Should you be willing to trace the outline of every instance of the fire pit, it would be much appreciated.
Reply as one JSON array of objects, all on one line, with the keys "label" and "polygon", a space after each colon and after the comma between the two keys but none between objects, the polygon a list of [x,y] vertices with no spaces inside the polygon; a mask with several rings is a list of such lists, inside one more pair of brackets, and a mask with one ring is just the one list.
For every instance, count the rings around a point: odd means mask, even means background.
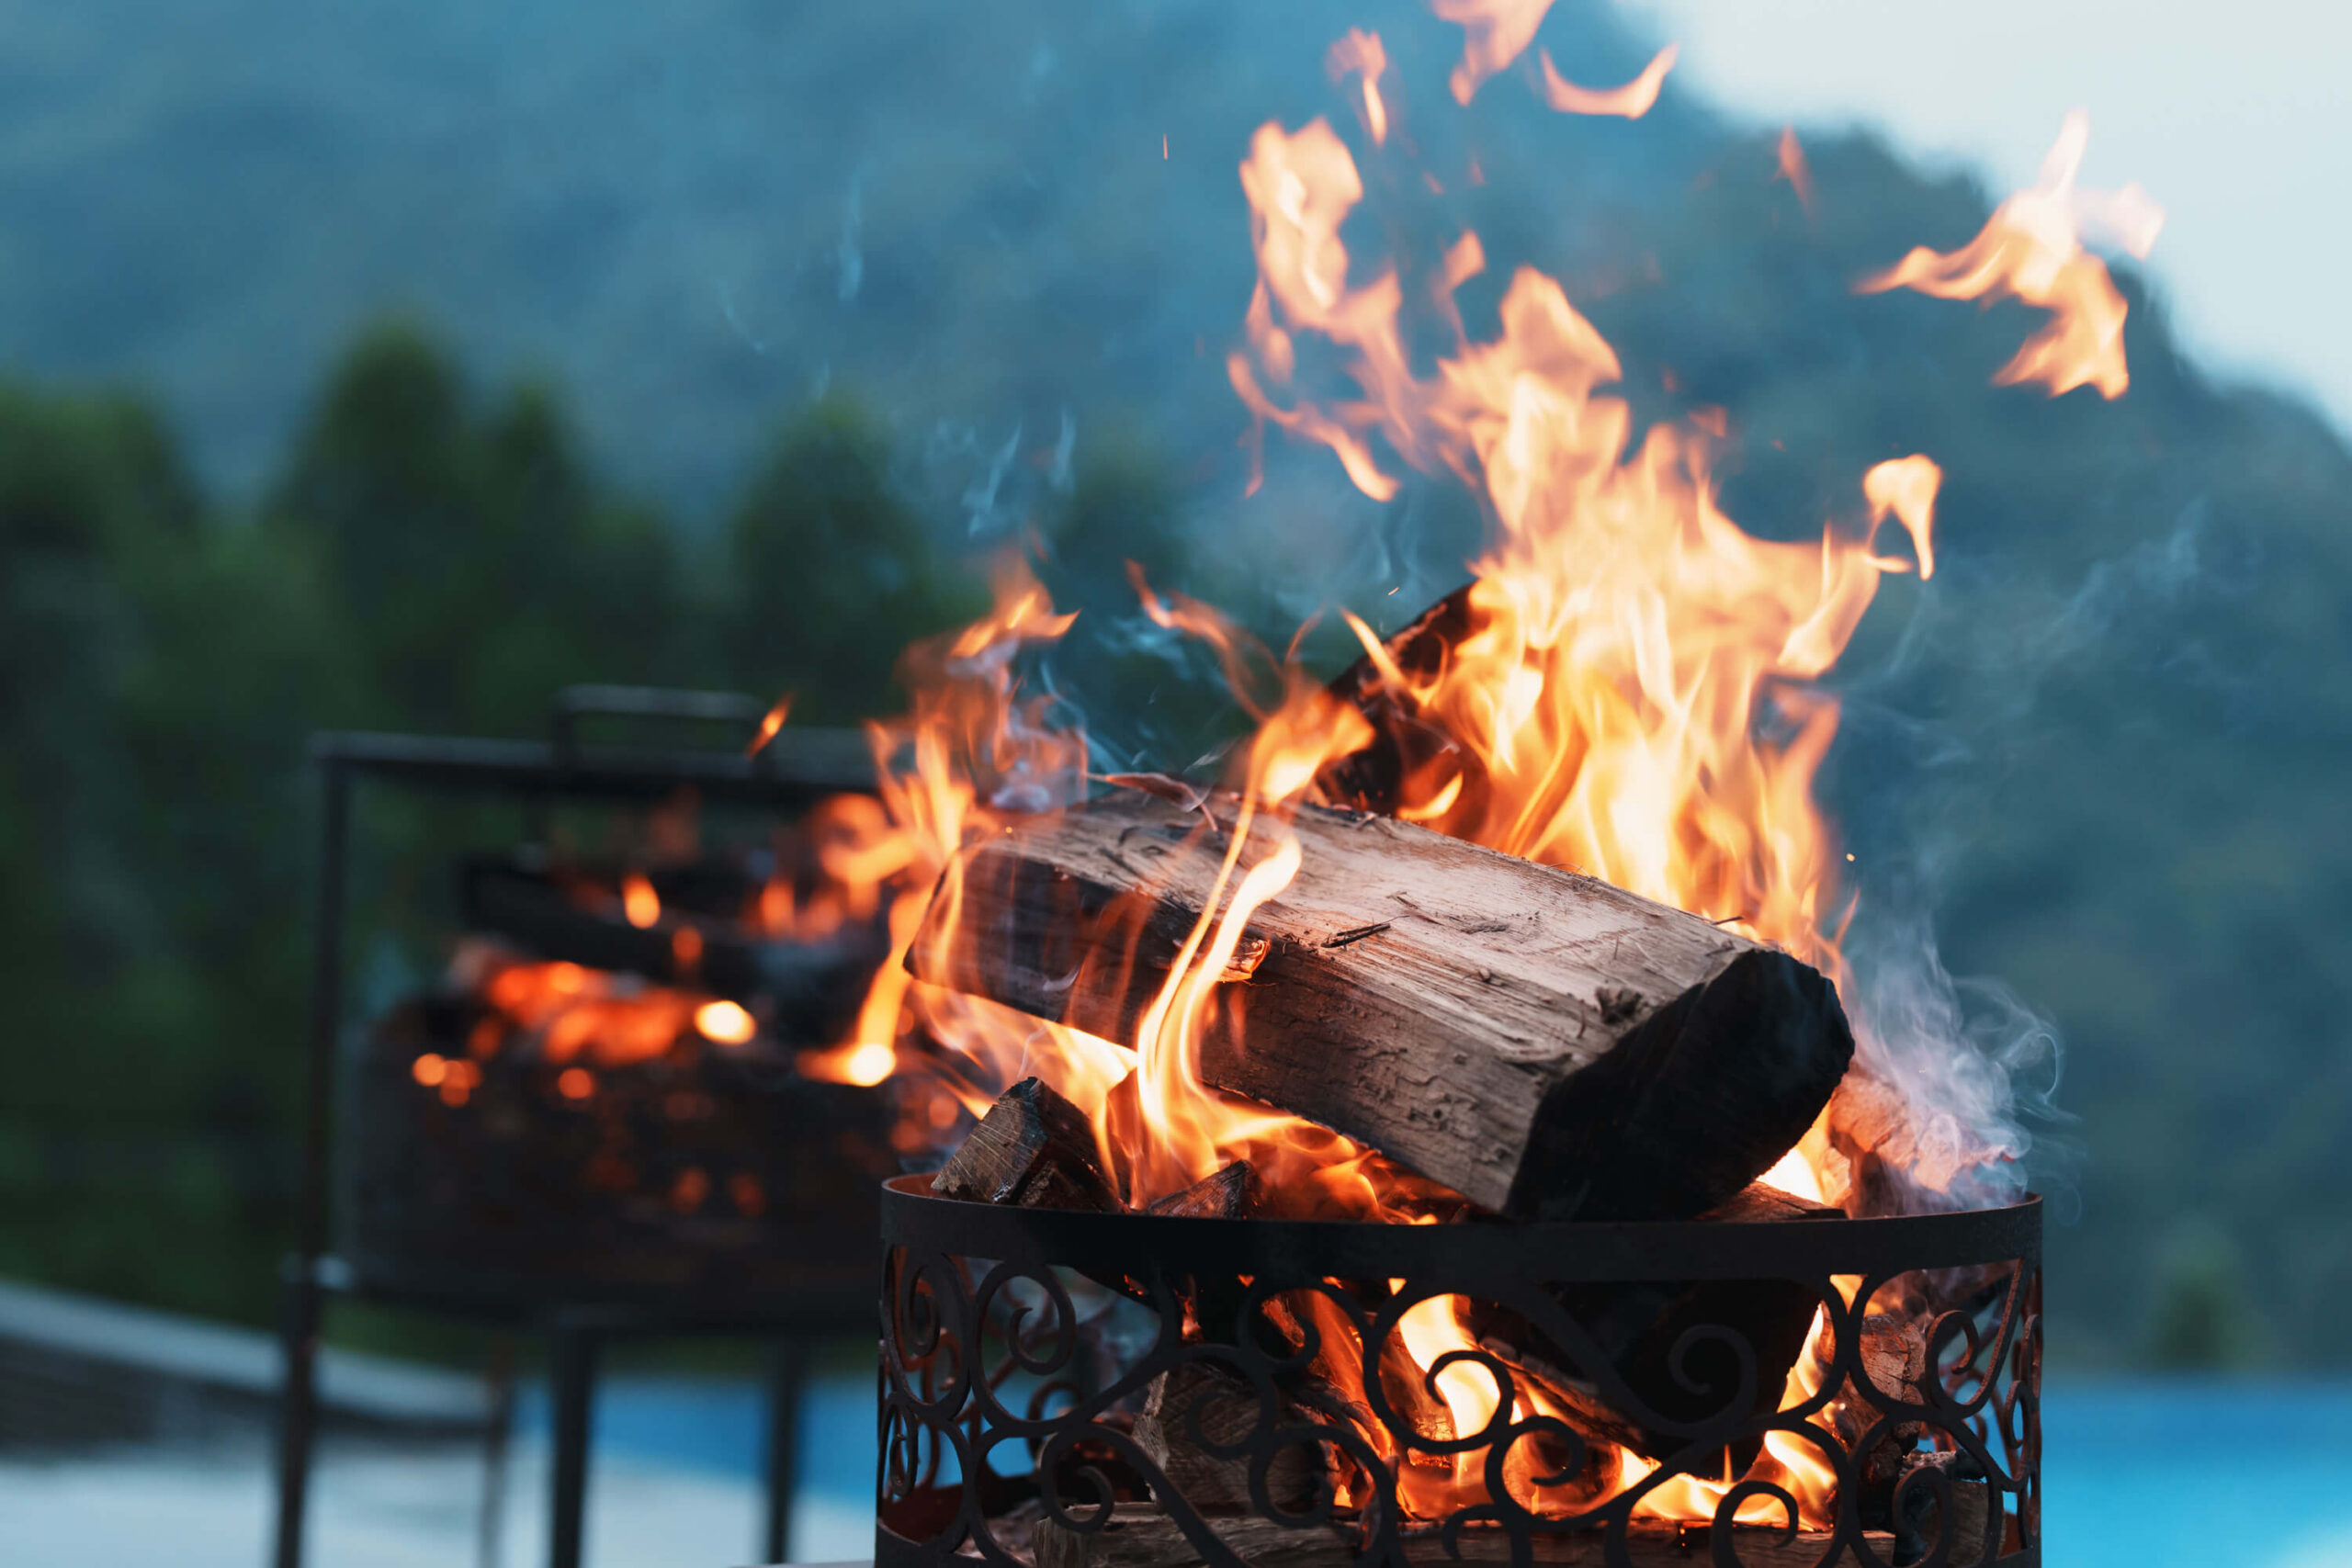
[{"label": "fire pit", "polygon": [[[1519,1562],[1929,1564],[2039,1562],[2040,1205],[1871,1220],[1402,1225],[1042,1212],[936,1197],[911,1177],[886,1188],[878,1563],[1030,1561],[1044,1565]],[[1815,1340],[1794,1371],[1814,1392],[1785,1406],[1758,1384],[1775,1356],[1758,1337],[1757,1299],[1788,1292],[1814,1306]],[[1645,1401],[1629,1344],[1669,1331],[1673,1413]]]}]

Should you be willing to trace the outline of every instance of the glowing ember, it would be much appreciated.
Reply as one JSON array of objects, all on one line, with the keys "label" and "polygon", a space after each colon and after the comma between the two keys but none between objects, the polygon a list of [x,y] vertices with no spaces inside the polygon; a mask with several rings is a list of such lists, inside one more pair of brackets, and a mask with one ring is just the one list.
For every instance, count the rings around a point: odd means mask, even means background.
[{"label": "glowing ember", "polygon": [[631,873],[623,878],[622,888],[624,914],[629,924],[639,929],[650,928],[660,921],[662,911],[661,900],[650,881],[642,874]]},{"label": "glowing ember", "polygon": [[2146,256],[2163,223],[2163,211],[2136,183],[2111,193],[2080,190],[2075,183],[2088,140],[2088,117],[2079,110],[2069,115],[2034,187],[2009,197],[1969,245],[1946,254],[1920,246],[1885,271],[1864,278],[1856,288],[1865,293],[1905,288],[1948,299],[2015,298],[2052,316],[1995,376],[1996,384],[2041,383],[2053,397],[2087,383],[2109,400],[2120,396],[2129,385],[2122,333],[2127,307],[2102,262],[2082,246],[2085,234],[2107,240],[2135,257]]},{"label": "glowing ember", "polygon": [[748,1043],[757,1032],[757,1022],[741,1004],[720,998],[704,1004],[695,1011],[695,1026],[703,1036],[716,1043],[733,1045]]},{"label": "glowing ember", "polygon": [[787,693],[775,703],[763,716],[746,750],[747,757],[756,756],[780,733],[788,716],[793,702],[793,694]]}]

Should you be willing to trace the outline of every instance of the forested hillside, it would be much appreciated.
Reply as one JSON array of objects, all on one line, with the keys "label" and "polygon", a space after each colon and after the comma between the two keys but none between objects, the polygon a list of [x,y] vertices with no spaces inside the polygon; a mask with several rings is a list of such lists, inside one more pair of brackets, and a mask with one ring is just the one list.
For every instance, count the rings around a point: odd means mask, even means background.
[{"label": "forested hillside", "polygon": [[[1458,582],[1481,523],[1458,493],[1420,482],[1383,508],[1349,490],[1326,454],[1273,445],[1265,489],[1244,500],[1243,415],[1223,377],[1251,277],[1236,164],[1257,120],[1338,112],[1321,49],[1368,13],[1399,61],[1408,141],[1447,187],[1422,197],[1381,164],[1392,222],[1366,249],[1481,233],[1492,265],[1463,296],[1474,335],[1517,262],[1552,271],[1619,350],[1644,415],[1728,410],[1724,509],[1755,531],[1796,537],[1858,509],[1857,475],[1879,457],[1924,450],[1946,468],[1936,579],[1890,584],[1838,677],[1849,717],[1825,782],[1873,920],[1934,927],[1955,973],[1999,977],[2064,1038],[2063,1122],[2038,1122],[2037,1176],[2080,1222],[2052,1233],[2055,1342],[2072,1361],[2345,1359],[2326,1303],[2352,1288],[2352,1222],[2335,1165],[2352,1139],[2351,941],[2333,915],[2352,877],[2338,780],[2348,750],[2352,462],[2336,433],[2291,399],[2211,383],[2174,352],[2161,306],[2129,275],[2131,391],[2119,401],[1991,386],[2032,316],[1850,287],[1916,243],[1957,246],[1984,221],[1989,193],[1918,173],[1867,136],[1808,132],[1814,206],[1776,175],[1772,132],[1726,127],[1677,89],[1637,124],[1552,116],[1507,82],[1458,112],[1442,85],[1460,35],[1403,4],[780,6],[716,0],[659,7],[241,0],[192,13],[141,0],[95,0],[0,17],[15,90],[0,103],[0,948],[16,1008],[0,1102],[0,1271],[255,1316],[286,1221],[306,869],[300,742],[314,725],[536,732],[555,684],[602,678],[808,692],[817,719],[887,710],[890,653],[971,608],[979,557],[1027,528],[1050,542],[1047,581],[1083,617],[1053,676],[1117,760],[1182,767],[1230,729],[1204,667],[1138,629],[1123,562],[1226,605],[1275,639],[1332,603],[1392,626]],[[1565,3],[1544,36],[1597,81],[1628,75],[1645,50]]]}]

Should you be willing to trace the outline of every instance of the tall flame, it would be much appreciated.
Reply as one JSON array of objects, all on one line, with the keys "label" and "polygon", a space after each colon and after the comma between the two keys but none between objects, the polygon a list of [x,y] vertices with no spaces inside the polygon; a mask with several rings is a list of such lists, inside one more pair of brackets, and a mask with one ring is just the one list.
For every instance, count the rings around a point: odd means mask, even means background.
[{"label": "tall flame", "polygon": [[[1806,541],[1750,536],[1720,509],[1709,460],[1727,434],[1722,421],[1637,430],[1614,352],[1551,276],[1521,267],[1504,289],[1493,338],[1471,340],[1453,296],[1487,265],[1477,235],[1461,233],[1411,290],[1390,263],[1358,276],[1341,235],[1366,186],[1340,135],[1320,118],[1296,130],[1261,125],[1240,168],[1259,275],[1227,375],[1255,421],[1329,450],[1354,485],[1377,501],[1398,494],[1404,469],[1458,479],[1477,493],[1493,526],[1442,647],[1404,657],[1350,615],[1379,698],[1446,742],[1408,758],[1391,806],[1401,816],[1503,852],[1580,870],[1785,948],[1844,982],[1842,857],[1813,798],[1814,778],[1839,721],[1837,698],[1814,683],[1837,662],[1888,574],[1932,575],[1939,466],[1925,455],[1894,456],[1859,475],[1859,496]],[[910,717],[873,732],[885,806],[905,861],[890,919],[895,942],[850,1047],[879,1059],[912,1030],[945,1047],[939,1072],[973,1113],[1017,1076],[1040,1075],[1090,1115],[1123,1195],[1138,1203],[1248,1157],[1287,1209],[1409,1222],[1437,1218],[1444,1197],[1329,1131],[1211,1089],[1199,1077],[1200,1042],[1219,1010],[1246,1009],[1246,987],[1231,987],[1251,914],[1289,886],[1302,853],[1287,820],[1377,734],[1364,712],[1255,644],[1210,607],[1136,583],[1147,616],[1212,646],[1255,724],[1228,796],[1184,795],[1221,857],[1212,890],[1149,1004],[1115,1041],[913,980],[902,961],[916,942],[953,942],[970,848],[1024,813],[1075,802],[1089,787],[1084,735],[1054,727],[1018,673],[1023,649],[1060,637],[1069,624],[1024,570],[1007,567],[987,618],[909,655]],[[2103,206],[2073,190],[2078,136],[2062,145],[2040,190],[2005,204],[1967,269],[2061,313],[2044,337],[2071,345],[2087,329],[2066,313],[2087,276],[2113,290],[2075,238],[2083,220],[2152,237],[2131,189]],[[1499,1427],[1501,1390],[1476,1355],[1459,1297],[1412,1303],[1399,1323],[1413,1382],[1460,1440]],[[1550,0],[1431,0],[1467,37],[1452,90],[1461,102],[1528,48]],[[1584,1504],[1632,1491],[1636,1514],[1709,1518],[1735,1482],[1670,1473],[1614,1450]],[[1785,1488],[1811,1526],[1835,1517],[1834,1474],[1803,1433],[1775,1432],[1747,1479]],[[1433,1515],[1485,1495],[1488,1466],[1467,1452],[1444,1468],[1399,1466],[1400,1498],[1410,1512]],[[1365,134],[1381,143],[1391,122],[1378,39],[1351,32],[1329,56],[1335,79],[1357,78]],[[1809,1199],[1844,1191],[1842,1162],[1816,1125],[1770,1179]],[[1642,113],[1674,59],[1669,49],[1628,87],[1588,96],[1543,62],[1551,96],[1577,112]],[[1327,1302],[1296,1303],[1336,1352],[1321,1363],[1349,1398],[1368,1372],[1347,1365],[1351,1332]],[[1783,1390],[1783,1411],[1820,1402],[1826,1310]],[[1433,358],[1408,352],[1407,300],[1428,300],[1452,345]],[[1948,259],[1921,252],[1883,283],[1944,291]],[[1541,1465],[1513,1448],[1499,1473],[1535,1506]],[[1510,1418],[1561,1415],[1541,1385],[1516,1393]],[[2039,337],[2019,374],[2066,378]],[[1810,178],[1791,136],[1781,166],[1810,205]],[[1779,1504],[1756,1495],[1738,1517],[1779,1524]],[[926,973],[956,972],[945,952],[924,954]]]},{"label": "tall flame", "polygon": [[1901,288],[1951,299],[2015,298],[2052,316],[1995,376],[1996,384],[2041,383],[2053,397],[2088,383],[2110,400],[2121,395],[2130,384],[2122,338],[2127,306],[2101,261],[2083,248],[2086,234],[2107,241],[2137,258],[2145,258],[2163,223],[2163,211],[2136,183],[2111,193],[2078,189],[2075,181],[2089,137],[2088,117],[2079,109],[2067,115],[2058,140],[2045,158],[2037,185],[2007,198],[1971,243],[1949,254],[1917,246],[1892,267],[1860,280],[1858,291],[1881,292]]}]

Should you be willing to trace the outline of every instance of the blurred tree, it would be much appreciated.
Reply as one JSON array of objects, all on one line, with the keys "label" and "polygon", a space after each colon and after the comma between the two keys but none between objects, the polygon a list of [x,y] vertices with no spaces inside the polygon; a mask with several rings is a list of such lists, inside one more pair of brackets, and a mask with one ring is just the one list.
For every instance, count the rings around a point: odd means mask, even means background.
[{"label": "blurred tree", "polygon": [[2157,1276],[2157,1287],[2145,1345],[2145,1359],[2152,1366],[2175,1371],[2217,1371],[2244,1368],[2263,1360],[2267,1340],[2245,1291],[2244,1264],[2225,1232],[2201,1217],[2180,1224],[2168,1243]]},{"label": "blurred tree", "polygon": [[374,676],[374,721],[423,729],[511,733],[540,730],[553,691],[571,681],[680,683],[691,680],[678,554],[659,517],[597,494],[549,394],[526,387],[485,417],[472,412],[452,364],[414,329],[392,325],[364,340],[340,369],[267,505],[269,525],[320,556],[332,607]]},{"label": "blurred tree", "polygon": [[893,695],[892,669],[908,642],[974,617],[987,604],[977,574],[948,559],[923,522],[890,483],[888,442],[854,400],[837,395],[816,401],[787,423],[729,523],[720,547],[712,592],[721,661],[733,682],[759,694],[792,691],[796,722],[839,723],[884,713],[904,699]]}]

